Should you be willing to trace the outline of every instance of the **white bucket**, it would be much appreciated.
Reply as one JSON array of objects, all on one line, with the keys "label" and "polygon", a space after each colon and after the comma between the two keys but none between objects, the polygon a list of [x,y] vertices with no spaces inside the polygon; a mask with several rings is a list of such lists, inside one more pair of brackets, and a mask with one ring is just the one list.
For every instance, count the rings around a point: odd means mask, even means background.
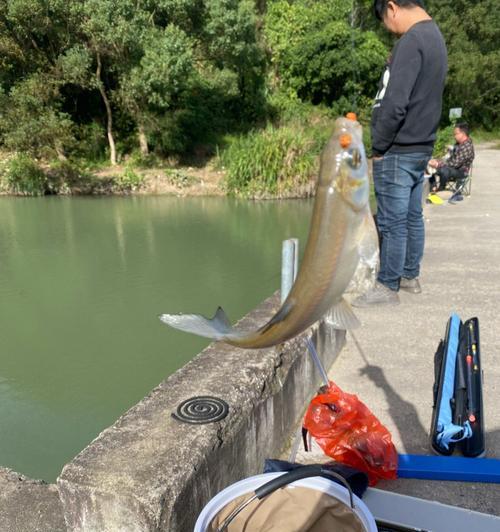
[{"label": "white bucket", "polygon": [[[247,478],[229,486],[212,498],[204,508],[198,518],[194,528],[194,532],[205,532],[216,515],[231,501],[243,495],[252,493],[258,488],[271,480],[284,474],[280,472],[278,473],[267,473]],[[336,483],[318,476],[302,479],[291,483],[290,486],[294,486],[312,489],[328,494],[350,507],[350,496],[348,490]],[[353,495],[354,506],[353,511],[359,519],[367,532],[377,532],[377,527],[374,518],[365,504],[355,495]]]}]

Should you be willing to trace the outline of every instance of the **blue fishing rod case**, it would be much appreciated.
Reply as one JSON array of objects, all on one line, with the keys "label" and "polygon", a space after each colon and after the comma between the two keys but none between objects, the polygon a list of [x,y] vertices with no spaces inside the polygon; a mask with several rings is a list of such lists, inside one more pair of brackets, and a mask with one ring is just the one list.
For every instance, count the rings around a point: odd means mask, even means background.
[{"label": "blue fishing rod case", "polygon": [[435,355],[435,379],[433,391],[433,413],[431,427],[431,444],[434,451],[442,455],[450,455],[457,449],[466,457],[479,457],[485,453],[483,410],[481,356],[479,341],[479,323],[477,318],[472,318],[464,322],[454,313],[448,321],[444,339],[441,340]]}]

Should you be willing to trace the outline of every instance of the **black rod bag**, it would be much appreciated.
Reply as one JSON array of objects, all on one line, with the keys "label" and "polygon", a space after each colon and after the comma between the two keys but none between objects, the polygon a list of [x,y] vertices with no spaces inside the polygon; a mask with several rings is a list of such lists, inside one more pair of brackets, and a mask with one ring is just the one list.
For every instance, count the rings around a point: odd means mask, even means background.
[{"label": "black rod bag", "polygon": [[477,318],[472,318],[463,323],[457,315],[453,314],[448,321],[444,338],[440,343],[436,352],[434,361],[435,379],[433,394],[434,401],[431,428],[431,444],[435,452],[444,455],[451,455],[455,449],[459,449],[465,456],[476,457],[485,453],[483,413],[481,357],[479,341],[479,324]]}]

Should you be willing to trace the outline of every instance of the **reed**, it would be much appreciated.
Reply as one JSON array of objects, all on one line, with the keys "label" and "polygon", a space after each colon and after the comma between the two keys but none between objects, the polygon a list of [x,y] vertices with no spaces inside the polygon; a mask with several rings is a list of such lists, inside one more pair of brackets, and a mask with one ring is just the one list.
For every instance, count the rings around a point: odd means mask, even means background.
[{"label": "reed", "polygon": [[269,125],[264,129],[229,138],[226,149],[220,154],[220,161],[226,172],[225,186],[228,194],[243,197],[280,197],[292,195],[305,195],[308,184],[318,171],[318,156],[330,131],[324,124],[306,127],[299,124],[289,124],[279,128]]}]

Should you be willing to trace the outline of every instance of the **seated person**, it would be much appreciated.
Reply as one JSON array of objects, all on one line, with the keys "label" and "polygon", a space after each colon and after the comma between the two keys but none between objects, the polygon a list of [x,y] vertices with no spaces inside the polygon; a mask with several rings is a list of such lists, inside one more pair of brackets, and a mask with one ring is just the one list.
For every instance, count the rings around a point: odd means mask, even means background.
[{"label": "seated person", "polygon": [[456,142],[451,151],[449,156],[440,160],[432,159],[429,162],[429,167],[435,169],[434,179],[439,178],[439,184],[436,179],[433,191],[444,189],[448,181],[463,179],[467,176],[471,168],[475,155],[472,140],[469,136],[469,126],[465,123],[457,123],[454,129],[454,137]]}]

